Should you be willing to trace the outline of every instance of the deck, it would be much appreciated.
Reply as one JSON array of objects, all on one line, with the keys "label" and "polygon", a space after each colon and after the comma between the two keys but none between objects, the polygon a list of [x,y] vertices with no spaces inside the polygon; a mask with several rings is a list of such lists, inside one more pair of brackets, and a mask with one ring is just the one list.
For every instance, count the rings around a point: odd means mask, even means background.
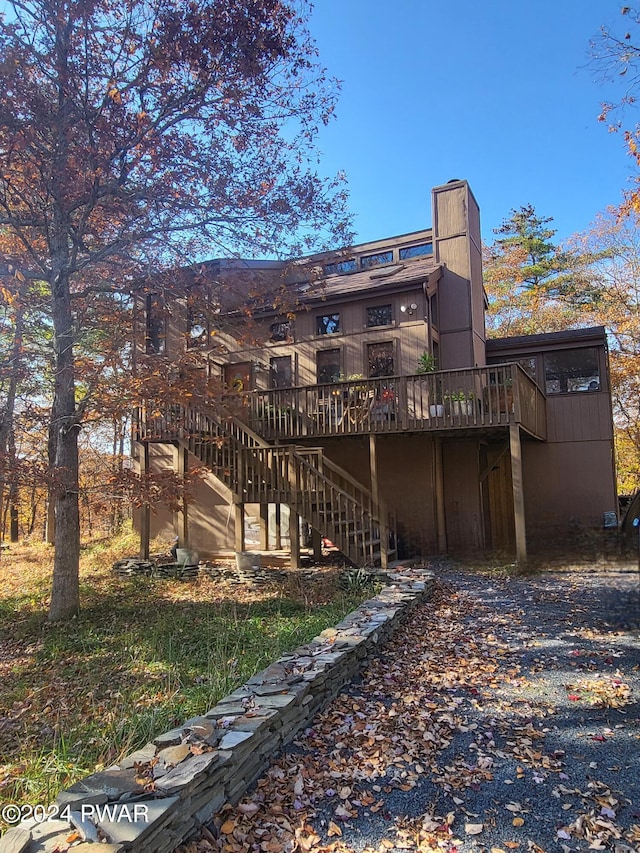
[{"label": "deck", "polygon": [[542,440],[546,439],[546,398],[538,386],[517,363],[460,370],[439,371],[427,374],[371,379],[355,379],[327,384],[257,391],[227,398],[226,405],[257,434],[268,440],[288,441],[305,438],[386,433],[486,430],[517,424],[532,437]]}]

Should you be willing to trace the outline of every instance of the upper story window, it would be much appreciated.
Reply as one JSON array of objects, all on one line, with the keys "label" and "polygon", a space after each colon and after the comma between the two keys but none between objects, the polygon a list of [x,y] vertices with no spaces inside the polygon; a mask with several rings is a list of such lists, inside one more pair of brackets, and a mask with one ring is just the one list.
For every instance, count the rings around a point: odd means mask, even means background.
[{"label": "upper story window", "polygon": [[145,349],[148,354],[164,354],[166,347],[166,323],[164,307],[164,300],[157,294],[150,294],[146,296],[145,313]]},{"label": "upper story window", "polygon": [[323,270],[326,275],[339,274],[343,274],[356,271],[358,267],[357,260],[353,258],[326,264],[323,266]]},{"label": "upper story window", "polygon": [[270,325],[270,340],[273,342],[281,342],[293,340],[293,322],[288,320],[286,321],[279,321]]},{"label": "upper story window", "polygon": [[371,327],[391,325],[392,323],[392,308],[391,303],[387,305],[383,305],[367,307],[367,327]]},{"label": "upper story window", "polygon": [[318,315],[316,319],[316,335],[326,335],[340,333],[340,313],[331,313],[333,314]]},{"label": "upper story window", "polygon": [[394,345],[392,341],[376,343],[367,345],[367,359],[368,377],[371,378],[390,376],[394,376]]},{"label": "upper story window", "polygon": [[341,372],[341,352],[340,348],[326,350],[321,350],[316,353],[316,372],[318,384],[335,382],[340,380]]},{"label": "upper story window", "polygon": [[414,245],[413,246],[401,248],[399,251],[399,260],[405,260],[417,257],[433,254],[433,244],[431,242]]},{"label": "upper story window", "polygon": [[393,261],[393,249],[363,256],[360,259],[360,264],[362,269],[366,269],[383,264],[390,263]]},{"label": "upper story window", "polygon": [[599,391],[601,387],[598,354],[598,348],[592,347],[569,350],[560,350],[544,354],[545,390],[547,394],[571,393],[580,392]]},{"label": "upper story window", "polygon": [[209,338],[208,329],[208,318],[206,312],[190,306],[188,310],[187,333],[187,348],[194,348],[207,346]]},{"label": "upper story window", "polygon": [[292,362],[291,356],[281,356],[279,357],[274,357],[270,359],[270,387],[275,389],[280,388],[287,388],[291,387],[293,383]]}]

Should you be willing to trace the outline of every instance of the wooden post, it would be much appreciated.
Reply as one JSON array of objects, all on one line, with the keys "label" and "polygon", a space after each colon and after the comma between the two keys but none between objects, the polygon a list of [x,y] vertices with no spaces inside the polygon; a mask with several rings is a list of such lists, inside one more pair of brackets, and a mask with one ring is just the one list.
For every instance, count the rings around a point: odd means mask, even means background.
[{"label": "wooden post", "polygon": [[267,551],[269,548],[269,504],[260,504],[259,510],[260,534],[260,550]]},{"label": "wooden post", "polygon": [[279,502],[275,504],[274,514],[275,532],[274,548],[277,550],[282,550],[282,539],[281,516],[281,505]]},{"label": "wooden post", "polygon": [[374,512],[378,514],[379,526],[381,570],[388,570],[388,556],[389,534],[387,522],[387,514],[386,507],[381,500],[380,495],[378,472],[377,447],[377,436],[373,433],[369,433],[369,453],[370,467],[371,489],[374,507]]},{"label": "wooden post", "polygon": [[[148,561],[150,548],[150,518],[151,512],[149,503],[145,502],[140,509],[140,558]],[[139,456],[140,473],[143,477],[149,469],[149,446],[148,441],[138,445],[140,449]]]},{"label": "wooden post", "polygon": [[523,566],[527,563],[526,530],[523,486],[521,441],[519,424],[511,424],[509,429],[513,497],[515,532],[517,564]]},{"label": "wooden post", "polygon": [[[187,500],[183,493],[183,497],[181,503],[181,508],[176,511],[174,519],[174,523],[179,546],[185,548],[189,548],[188,513],[188,509]],[[174,467],[182,485],[184,491],[186,488],[186,475],[188,464],[187,457],[188,451],[176,443],[174,446]]]},{"label": "wooden post", "polygon": [[295,448],[290,446],[287,458],[288,468],[289,498],[289,528],[290,550],[290,564],[292,569],[299,569],[301,565],[300,556],[300,518],[296,509],[299,489],[298,472],[295,456]]},{"label": "wooden post", "polygon": [[437,531],[437,544],[439,553],[444,554],[447,550],[446,519],[445,508],[444,485],[444,474],[442,456],[442,440],[439,438],[435,438],[433,443],[434,447],[434,468],[436,523]]},{"label": "wooden post", "polygon": [[244,504],[234,500],[235,551],[238,553],[242,553],[245,549],[245,515]]},{"label": "wooden post", "polygon": [[321,532],[312,527],[312,538],[313,556],[314,560],[320,560],[322,556],[322,537]]},{"label": "wooden post", "polygon": [[300,552],[300,529],[299,525],[300,515],[290,506],[289,519],[290,559],[290,565],[292,569],[298,569],[301,567]]}]

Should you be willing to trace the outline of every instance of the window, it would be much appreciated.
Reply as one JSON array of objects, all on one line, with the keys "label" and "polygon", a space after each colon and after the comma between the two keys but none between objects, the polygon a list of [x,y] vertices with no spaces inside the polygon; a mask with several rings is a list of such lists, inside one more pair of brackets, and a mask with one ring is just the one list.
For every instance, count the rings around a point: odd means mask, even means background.
[{"label": "window", "polygon": [[388,305],[373,306],[367,308],[367,327],[371,327],[391,325],[392,323],[392,307],[389,303]]},{"label": "window", "polygon": [[438,328],[439,326],[439,309],[438,294],[436,293],[429,298],[430,313],[431,323],[433,327]]},{"label": "window", "polygon": [[361,269],[366,269],[383,264],[391,263],[393,259],[393,250],[387,250],[389,251],[380,252],[373,254],[362,256],[360,260]]},{"label": "window", "polygon": [[270,325],[270,340],[273,342],[279,342],[288,341],[293,339],[293,326],[292,322],[287,320],[288,321],[279,321]]},{"label": "window", "polygon": [[335,334],[340,332],[340,313],[332,313],[334,314],[321,315],[317,316],[316,321],[317,326],[316,331],[317,335],[322,335]]},{"label": "window", "polygon": [[568,393],[596,391],[600,390],[600,382],[598,358],[598,350],[594,348],[584,348],[572,350],[562,350],[544,354],[545,390],[547,394]]},{"label": "window", "polygon": [[206,312],[200,308],[190,305],[188,308],[187,331],[187,348],[207,347],[209,337],[208,330],[208,318]]},{"label": "window", "polygon": [[525,358],[520,358],[516,359],[516,363],[520,365],[527,374],[535,381],[536,379],[536,357],[527,357]]},{"label": "window", "polygon": [[394,346],[392,341],[386,342],[367,344],[367,354],[368,378],[374,378],[394,375]]},{"label": "window", "polygon": [[270,359],[270,388],[288,388],[293,385],[292,378],[292,361],[291,356],[283,356],[279,357],[274,357]]},{"label": "window", "polygon": [[339,347],[334,349],[317,351],[316,357],[317,379],[318,384],[340,381],[341,371],[341,351]]},{"label": "window", "polygon": [[357,270],[357,263],[356,259],[350,259],[327,264],[323,266],[323,270],[326,275],[339,274],[346,274]]},{"label": "window", "polygon": [[405,260],[426,255],[433,254],[433,247],[432,243],[424,243],[422,244],[418,244],[410,247],[400,248],[399,255],[400,260]]},{"label": "window", "polygon": [[165,326],[164,302],[161,296],[155,294],[151,294],[146,297],[146,313],[145,346],[146,352],[150,354],[161,354],[165,352],[166,331]]}]

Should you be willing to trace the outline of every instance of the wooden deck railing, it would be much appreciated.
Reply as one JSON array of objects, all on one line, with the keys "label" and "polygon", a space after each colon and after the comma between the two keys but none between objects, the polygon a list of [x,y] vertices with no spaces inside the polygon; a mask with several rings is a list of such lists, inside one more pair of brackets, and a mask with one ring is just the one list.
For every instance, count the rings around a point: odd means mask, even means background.
[{"label": "wooden deck railing", "polygon": [[258,434],[267,439],[288,439],[370,433],[449,430],[502,426],[517,422],[534,437],[546,439],[546,399],[536,384],[517,363],[459,370],[440,371],[422,375],[353,380],[342,382],[253,392],[242,397],[242,408],[237,414]]}]

